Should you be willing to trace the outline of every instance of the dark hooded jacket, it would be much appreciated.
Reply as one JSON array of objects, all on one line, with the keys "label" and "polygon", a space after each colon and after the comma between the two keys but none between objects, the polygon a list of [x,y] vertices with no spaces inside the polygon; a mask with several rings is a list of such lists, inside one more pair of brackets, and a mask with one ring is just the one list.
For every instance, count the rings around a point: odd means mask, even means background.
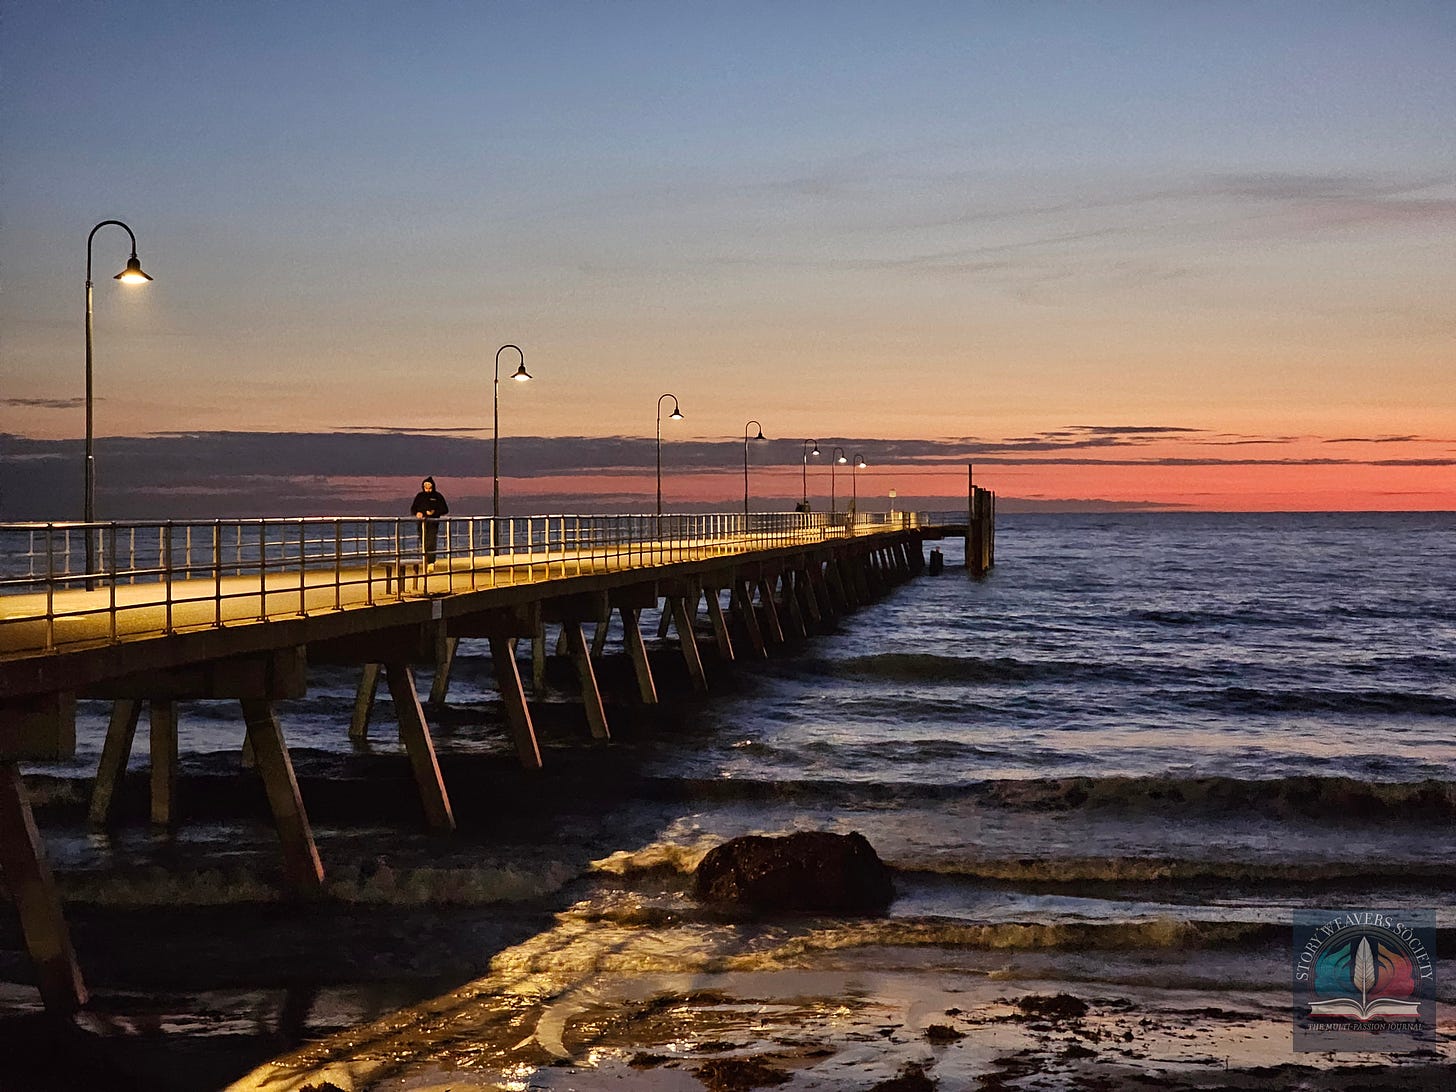
[{"label": "dark hooded jacket", "polygon": [[[417,494],[412,502],[411,509],[412,514],[423,514],[424,518],[434,519],[448,514],[449,506],[443,495],[435,488],[428,490],[422,488]],[[423,480],[434,487],[434,478],[427,478]]]}]

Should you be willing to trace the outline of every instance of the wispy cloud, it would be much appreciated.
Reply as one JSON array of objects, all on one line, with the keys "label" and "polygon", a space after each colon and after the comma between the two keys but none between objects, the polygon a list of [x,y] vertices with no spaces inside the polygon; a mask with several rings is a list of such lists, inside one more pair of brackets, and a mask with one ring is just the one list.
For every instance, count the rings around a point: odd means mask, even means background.
[{"label": "wispy cloud", "polygon": [[37,398],[9,397],[0,399],[0,405],[22,408],[37,409],[71,410],[84,407],[84,399],[80,397],[68,398]]},{"label": "wispy cloud", "polygon": [[[478,492],[491,467],[486,438],[426,430],[357,430],[320,433],[177,432],[138,437],[102,437],[96,444],[111,515],[136,517],[389,511],[390,484],[430,475]],[[1128,467],[1341,467],[1456,468],[1456,454],[1412,450],[1407,458],[1378,446],[1386,443],[1404,447],[1421,441],[1415,436],[1338,438],[1329,444],[1349,443],[1344,454],[1312,437],[1239,437],[1181,425],[1075,424],[1027,436],[1004,438],[879,439],[872,437],[820,437],[822,452],[837,444],[850,454],[862,451],[875,471],[900,466],[922,479],[964,473],[965,464],[1021,468]],[[655,463],[655,441],[649,437],[517,437],[502,445],[502,475],[521,483],[534,479],[576,489],[595,509],[641,506],[641,488],[623,488],[623,479],[649,480]],[[44,440],[0,434],[0,519],[74,517],[78,505],[80,444],[78,440]],[[672,472],[714,476],[741,474],[744,441],[737,437],[675,441],[663,449]],[[752,443],[749,454],[753,467],[797,473],[803,458],[803,444],[797,439]],[[1268,449],[1260,456],[1236,454],[1231,448],[1258,444]],[[810,461],[817,475],[826,464],[820,458]],[[560,509],[560,496],[541,510]],[[514,491],[518,499],[530,491],[523,484]]]}]

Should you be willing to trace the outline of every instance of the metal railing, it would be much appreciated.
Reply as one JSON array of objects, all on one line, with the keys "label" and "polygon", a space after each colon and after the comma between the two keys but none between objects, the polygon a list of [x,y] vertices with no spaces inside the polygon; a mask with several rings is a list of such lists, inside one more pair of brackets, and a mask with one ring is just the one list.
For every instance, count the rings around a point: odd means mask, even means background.
[{"label": "metal railing", "polygon": [[438,521],[433,558],[426,559],[423,526],[413,518],[320,518],[142,522],[0,524],[0,655],[16,655],[332,611],[584,574],[675,563],[922,525],[918,513],[867,514],[767,513],[763,514],[555,515],[506,518],[450,517]]}]

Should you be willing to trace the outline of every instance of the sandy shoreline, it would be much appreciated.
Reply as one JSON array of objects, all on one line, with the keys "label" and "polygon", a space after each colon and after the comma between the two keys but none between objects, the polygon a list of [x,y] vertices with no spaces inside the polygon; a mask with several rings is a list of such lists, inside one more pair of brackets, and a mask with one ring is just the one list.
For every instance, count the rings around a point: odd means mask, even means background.
[{"label": "sandy shoreline", "polygon": [[1286,994],[1139,990],[1111,997],[1085,991],[1048,993],[1046,983],[964,976],[930,985],[923,974],[779,973],[695,976],[692,982],[645,978],[596,984],[589,993],[534,1006],[508,1003],[473,986],[365,1029],[356,1029],[268,1064],[230,1087],[238,1092],[339,1088],[351,1092],[380,1088],[484,1090],[643,1088],[660,1091],[770,1087],[801,1089],[1116,1088],[1344,1088],[1357,1081],[1363,1088],[1448,1088],[1453,1064],[1450,1023],[1442,1027],[1444,1042],[1410,1054],[1295,1055],[1291,1050]]},{"label": "sandy shoreline", "polygon": [[1342,1088],[1354,1081],[1367,1088],[1447,1088],[1456,1046],[1448,993],[1436,1037],[1413,1052],[1372,1054],[1294,1053],[1284,944],[1255,951],[1169,949],[1094,953],[863,945],[840,922],[808,921],[789,929],[749,920],[713,931],[656,925],[648,930],[579,909],[558,914],[555,926],[496,955],[487,975],[438,998],[320,1040],[264,1065],[230,1087],[235,1092],[302,1092],[306,1089],[494,1090],[643,1088],[656,1091],[782,1087],[794,1089],[1123,1088]]}]

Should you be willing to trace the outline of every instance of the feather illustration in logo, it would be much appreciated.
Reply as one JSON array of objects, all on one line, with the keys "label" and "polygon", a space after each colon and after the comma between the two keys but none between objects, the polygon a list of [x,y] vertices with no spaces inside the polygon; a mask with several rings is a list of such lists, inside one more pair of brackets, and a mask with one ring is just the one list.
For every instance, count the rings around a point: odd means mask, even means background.
[{"label": "feather illustration in logo", "polygon": [[1352,971],[1352,981],[1355,988],[1360,990],[1362,1005],[1366,1004],[1369,990],[1376,984],[1376,968],[1368,937],[1361,937]]}]

